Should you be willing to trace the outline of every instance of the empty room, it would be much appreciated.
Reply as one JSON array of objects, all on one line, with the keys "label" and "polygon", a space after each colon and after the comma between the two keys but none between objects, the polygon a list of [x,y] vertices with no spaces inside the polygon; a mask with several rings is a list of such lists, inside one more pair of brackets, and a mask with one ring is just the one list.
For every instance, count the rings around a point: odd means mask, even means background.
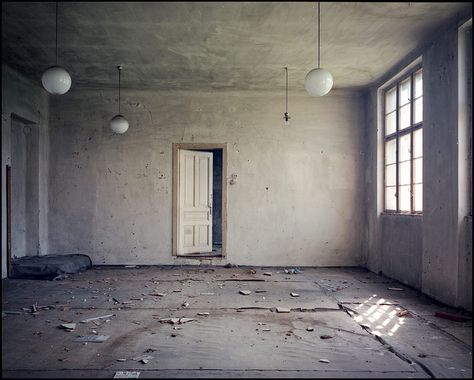
[{"label": "empty room", "polygon": [[2,226],[2,378],[472,378],[472,3],[464,2],[2,2],[2,141],[1,192]]}]

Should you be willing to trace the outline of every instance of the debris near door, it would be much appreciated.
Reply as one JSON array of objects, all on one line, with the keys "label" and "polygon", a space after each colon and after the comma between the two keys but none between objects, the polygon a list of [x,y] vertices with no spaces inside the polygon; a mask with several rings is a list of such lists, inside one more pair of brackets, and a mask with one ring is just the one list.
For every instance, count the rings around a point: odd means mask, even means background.
[{"label": "debris near door", "polygon": [[388,290],[395,291],[404,291],[404,289],[399,287],[388,287]]},{"label": "debris near door", "polygon": [[288,274],[296,274],[303,273],[300,269],[296,267],[297,268],[284,269],[284,272]]},{"label": "debris near door", "polygon": [[60,329],[64,329],[65,331],[69,332],[73,331],[76,327],[76,323],[64,323],[58,326]]},{"label": "debris near door", "polygon": [[110,314],[106,315],[95,317],[85,319],[79,322],[82,323],[87,323],[93,321],[99,320],[102,319],[106,319],[111,317],[115,315],[116,314]]},{"label": "debris near door", "polygon": [[101,343],[107,340],[111,336],[105,335],[86,335],[84,336],[80,336],[73,341],[78,342],[88,342]]},{"label": "debris near door", "polygon": [[445,312],[436,312],[434,315],[439,318],[441,318],[453,321],[460,322],[465,322],[470,320],[472,318],[468,318],[460,315],[452,314]]},{"label": "debris near door", "polygon": [[293,297],[299,297],[300,295],[298,293],[292,292],[289,294]]},{"label": "debris near door", "polygon": [[118,371],[114,374],[113,378],[139,378],[140,372],[136,371]]},{"label": "debris near door", "polygon": [[160,319],[160,323],[181,324],[183,324],[194,320],[194,318],[186,318],[182,317],[184,318],[168,318]]},{"label": "debris near door", "polygon": [[243,295],[247,295],[251,294],[251,291],[247,290],[240,290],[239,293]]}]

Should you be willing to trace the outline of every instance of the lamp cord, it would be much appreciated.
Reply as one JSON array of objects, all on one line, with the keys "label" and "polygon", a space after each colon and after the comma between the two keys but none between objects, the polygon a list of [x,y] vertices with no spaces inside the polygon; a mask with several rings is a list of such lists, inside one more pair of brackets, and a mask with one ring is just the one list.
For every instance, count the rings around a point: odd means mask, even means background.
[{"label": "lamp cord", "polygon": [[286,115],[288,112],[288,69],[289,68],[285,67],[286,73]]},{"label": "lamp cord", "polygon": [[58,64],[58,2],[56,2],[56,67]]},{"label": "lamp cord", "polygon": [[320,2],[318,2],[318,68],[320,68]]},{"label": "lamp cord", "polygon": [[121,75],[121,70],[120,66],[118,66],[119,76],[119,103],[118,101],[119,105],[119,116],[120,114],[120,91]]}]

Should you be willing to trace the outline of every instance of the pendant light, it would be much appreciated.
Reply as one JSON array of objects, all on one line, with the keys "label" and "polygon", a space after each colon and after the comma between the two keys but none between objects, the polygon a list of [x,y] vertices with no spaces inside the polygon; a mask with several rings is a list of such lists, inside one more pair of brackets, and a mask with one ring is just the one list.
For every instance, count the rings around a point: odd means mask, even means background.
[{"label": "pendant light", "polygon": [[129,128],[129,124],[128,122],[123,115],[120,114],[120,82],[122,66],[117,66],[118,71],[119,75],[119,90],[118,95],[119,93],[118,100],[118,114],[111,119],[110,124],[111,129],[116,133],[121,134],[125,133],[128,129]]},{"label": "pendant light", "polygon": [[42,83],[44,88],[50,93],[54,95],[61,95],[66,93],[70,89],[72,81],[70,76],[68,72],[62,67],[58,65],[58,2],[56,2],[56,65],[49,68],[43,73],[42,78]]},{"label": "pendant light", "polygon": [[332,74],[328,71],[320,67],[320,4],[318,1],[318,68],[312,70],[306,75],[304,83],[305,88],[308,93],[313,96],[322,96],[328,93],[331,89],[333,85],[333,78]]},{"label": "pendant light", "polygon": [[289,68],[285,67],[286,75],[286,111],[283,118],[285,122],[285,126],[289,126],[289,119],[291,118],[288,113],[288,69]]}]

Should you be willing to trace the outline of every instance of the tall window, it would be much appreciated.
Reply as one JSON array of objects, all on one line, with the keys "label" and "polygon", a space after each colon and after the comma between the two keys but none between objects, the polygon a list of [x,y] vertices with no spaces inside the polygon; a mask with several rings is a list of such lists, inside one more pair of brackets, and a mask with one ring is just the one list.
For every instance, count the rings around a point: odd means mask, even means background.
[{"label": "tall window", "polygon": [[422,68],[417,68],[409,74],[390,86],[385,92],[384,123],[385,167],[385,211],[401,213],[421,213],[423,188],[422,175],[422,139],[423,109]]}]

